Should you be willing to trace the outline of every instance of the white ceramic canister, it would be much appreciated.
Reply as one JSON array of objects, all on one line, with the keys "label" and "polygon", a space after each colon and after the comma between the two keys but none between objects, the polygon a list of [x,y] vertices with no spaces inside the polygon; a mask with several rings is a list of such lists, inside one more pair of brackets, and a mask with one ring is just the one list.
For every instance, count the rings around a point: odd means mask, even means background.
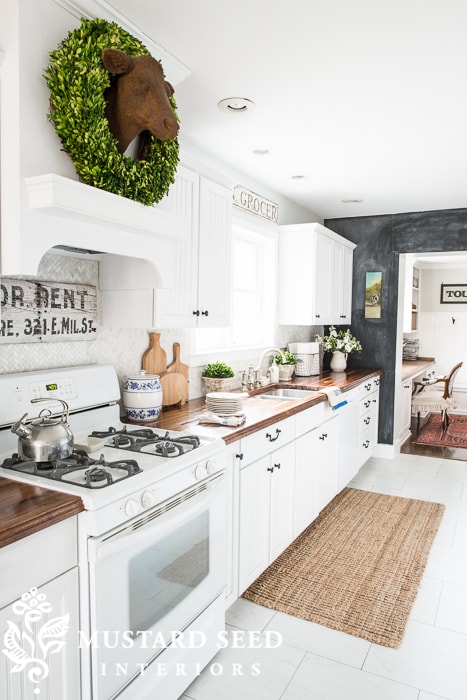
[{"label": "white ceramic canister", "polygon": [[125,377],[123,388],[123,404],[127,418],[137,421],[153,421],[157,419],[160,413],[162,404],[162,391],[159,375],[149,375],[145,370],[141,370],[137,376]]}]

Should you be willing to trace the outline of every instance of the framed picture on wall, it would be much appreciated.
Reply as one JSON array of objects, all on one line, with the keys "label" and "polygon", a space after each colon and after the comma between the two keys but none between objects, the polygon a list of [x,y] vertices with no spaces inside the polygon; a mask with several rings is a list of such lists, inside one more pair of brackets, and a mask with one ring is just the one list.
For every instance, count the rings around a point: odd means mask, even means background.
[{"label": "framed picture on wall", "polygon": [[382,286],[382,272],[366,272],[365,297],[365,318],[373,318],[377,319],[381,318]]},{"label": "framed picture on wall", "polygon": [[440,303],[443,304],[467,304],[467,284],[443,284],[442,282],[441,287]]}]

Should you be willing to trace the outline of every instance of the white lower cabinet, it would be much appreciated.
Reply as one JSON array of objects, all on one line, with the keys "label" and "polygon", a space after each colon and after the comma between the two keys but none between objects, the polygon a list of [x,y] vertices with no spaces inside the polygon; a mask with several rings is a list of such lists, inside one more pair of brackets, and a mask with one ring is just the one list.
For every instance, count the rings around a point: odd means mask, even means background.
[{"label": "white lower cabinet", "polygon": [[297,536],[316,518],[319,512],[318,505],[318,468],[317,453],[318,451],[317,428],[297,438],[296,443],[296,463],[295,486],[294,531],[294,535]]},{"label": "white lower cabinet", "polygon": [[368,460],[375,451],[378,441],[379,396],[379,390],[380,378],[376,377],[364,383],[360,389],[360,408],[359,435],[359,468]]},{"label": "white lower cabinet", "polygon": [[227,600],[229,604],[255,580],[319,514],[323,509],[355,475],[377,446],[379,391],[379,376],[349,392],[347,406],[334,411],[324,402],[298,413],[267,428],[263,428],[232,446],[233,474],[231,481],[232,493],[232,532],[228,547],[233,546],[233,560],[230,568],[232,579],[227,586]]},{"label": "white lower cabinet", "polygon": [[239,553],[239,593],[243,592],[294,539],[293,529],[295,451],[294,444],[290,443],[240,470]]},{"label": "white lower cabinet", "polygon": [[5,547],[0,552],[3,585],[0,597],[0,632],[4,650],[10,654],[10,658],[4,653],[0,654],[0,683],[2,700],[11,700],[40,698],[44,700],[77,700],[81,699],[79,647],[78,643],[79,621],[78,572],[76,552],[76,518],[70,518]]},{"label": "white lower cabinet", "polygon": [[241,441],[241,467],[239,471],[239,562],[238,569],[239,593],[240,595],[292,541],[294,536],[293,523],[295,468],[295,421],[293,417],[279,422],[248,437]]},{"label": "white lower cabinet", "polygon": [[333,499],[338,492],[337,483],[339,442],[339,427],[340,415],[335,415],[321,425],[315,430],[318,447],[317,448],[318,481],[317,486],[317,507],[319,512]]}]

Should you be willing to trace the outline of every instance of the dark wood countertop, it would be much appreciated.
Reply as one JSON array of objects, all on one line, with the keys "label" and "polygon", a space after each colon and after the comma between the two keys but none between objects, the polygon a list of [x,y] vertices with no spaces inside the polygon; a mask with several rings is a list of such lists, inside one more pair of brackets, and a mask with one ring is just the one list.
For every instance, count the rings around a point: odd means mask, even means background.
[{"label": "dark wood countertop", "polygon": [[0,548],[32,534],[44,528],[57,523],[80,512],[84,509],[82,500],[78,497],[68,495],[55,491],[19,482],[4,478],[0,478]]},{"label": "dark wood countertop", "polygon": [[275,387],[283,388],[287,387],[311,389],[317,389],[317,394],[300,400],[292,400],[288,401],[271,399],[265,400],[258,397],[262,390],[252,391],[247,399],[243,403],[243,408],[246,415],[246,421],[239,427],[230,427],[199,423],[200,416],[206,411],[205,398],[192,399],[184,405],[167,408],[163,410],[157,421],[144,425],[172,430],[176,430],[203,435],[210,437],[221,437],[228,445],[257,431],[319,403],[327,400],[326,395],[319,392],[319,388],[327,388],[336,386],[343,391],[352,389],[367,379],[382,374],[380,369],[355,369],[337,373],[326,372],[319,376],[303,377],[296,377],[289,381],[268,386],[269,390]]},{"label": "dark wood countertop", "polygon": [[[380,375],[382,370],[350,370],[340,373],[327,372],[315,377],[296,377],[290,381],[272,385],[267,388],[286,387],[316,389],[316,394],[299,401],[265,400],[258,397],[259,391],[252,391],[243,404],[247,419],[241,427],[234,427],[200,424],[199,417],[206,411],[204,398],[194,399],[181,406],[164,409],[157,421],[144,425],[223,438],[227,444],[232,443],[257,431],[319,403],[327,400],[325,394],[319,392],[320,388],[338,387],[343,391],[350,390],[367,379]],[[84,510],[81,498],[0,477],[0,548],[74,515]]]},{"label": "dark wood countertop", "polygon": [[405,361],[402,362],[402,381],[405,381],[409,379],[417,376],[424,371],[429,367],[435,363],[435,358],[423,357],[425,358],[418,358],[417,360]]}]

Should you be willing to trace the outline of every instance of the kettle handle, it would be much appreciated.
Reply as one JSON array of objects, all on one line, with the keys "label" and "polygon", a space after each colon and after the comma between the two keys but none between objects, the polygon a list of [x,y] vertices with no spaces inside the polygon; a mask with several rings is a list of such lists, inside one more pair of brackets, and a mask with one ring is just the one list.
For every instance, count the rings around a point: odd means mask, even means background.
[{"label": "kettle handle", "polygon": [[31,403],[45,402],[56,401],[62,403],[62,419],[67,425],[68,423],[69,407],[67,403],[63,400],[58,398],[35,398],[31,399]]}]

